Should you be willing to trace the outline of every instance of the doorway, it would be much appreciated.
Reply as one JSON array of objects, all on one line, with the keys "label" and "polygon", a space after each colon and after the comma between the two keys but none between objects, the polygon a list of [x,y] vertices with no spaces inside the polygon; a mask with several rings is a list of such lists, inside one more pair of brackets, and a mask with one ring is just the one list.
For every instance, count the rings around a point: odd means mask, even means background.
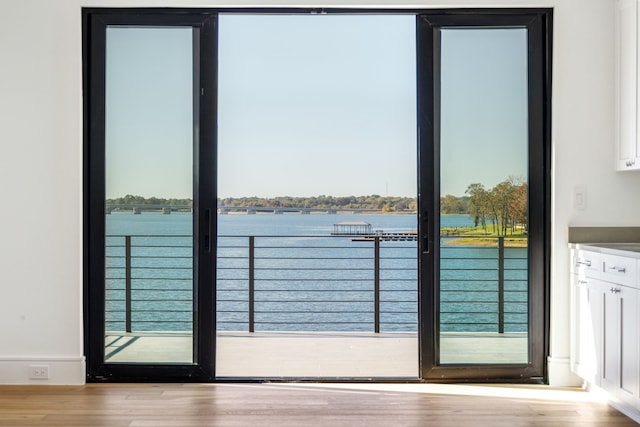
[{"label": "doorway", "polygon": [[223,14],[219,16],[218,170],[217,347],[216,370],[218,377],[287,378],[418,378],[417,275],[415,16],[403,15],[317,14],[313,15]]},{"label": "doorway", "polygon": [[[358,11],[341,9],[280,11],[85,9],[83,13],[85,74],[85,237],[86,345],[89,381],[113,380],[320,379],[383,379],[544,381],[548,338],[549,140],[551,11],[545,10]],[[354,349],[362,336],[393,339],[387,351],[365,346],[351,359],[324,355],[319,359],[337,362],[312,370],[314,356],[322,355],[330,339]],[[260,50],[227,49],[234,20],[258,31],[262,20],[275,31],[239,32],[247,46]],[[272,353],[233,344],[258,337],[271,342]],[[401,337],[412,346],[401,363],[388,362]],[[397,23],[406,42],[390,46],[387,31]],[[393,72],[399,54],[413,52],[402,76]],[[326,33],[314,45],[301,34],[315,26]],[[278,341],[284,337],[308,343],[296,350]],[[384,129],[397,116],[408,133]],[[279,18],[299,26],[296,38],[286,31]],[[362,370],[363,365],[381,355],[379,370]],[[251,353],[261,363],[231,363]],[[353,30],[374,21],[379,33]],[[379,65],[362,58],[372,46]],[[414,188],[400,191],[397,182],[413,180]],[[414,93],[399,104],[391,103],[408,89]],[[268,368],[267,359],[286,361],[279,368]],[[361,45],[349,48],[348,38],[355,33]],[[283,232],[294,224],[305,224],[300,232]],[[309,69],[294,61],[307,56]],[[342,188],[326,187],[332,181],[342,182]],[[298,362],[299,370],[282,371]],[[295,193],[297,182],[307,191]],[[499,351],[481,353],[483,346]],[[506,195],[498,208],[500,190]],[[160,231],[147,228],[150,220]]]}]

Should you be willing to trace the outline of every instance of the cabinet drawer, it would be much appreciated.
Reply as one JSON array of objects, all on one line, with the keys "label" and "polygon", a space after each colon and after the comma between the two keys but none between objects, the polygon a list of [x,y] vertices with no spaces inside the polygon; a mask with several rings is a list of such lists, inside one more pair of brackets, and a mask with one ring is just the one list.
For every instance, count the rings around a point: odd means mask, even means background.
[{"label": "cabinet drawer", "polygon": [[576,274],[582,277],[600,278],[602,275],[602,266],[601,255],[600,253],[575,249],[573,252],[571,271],[572,274]]},{"label": "cabinet drawer", "polygon": [[602,260],[603,266],[602,279],[608,282],[614,283],[637,288],[637,260],[634,258],[612,255],[602,254]]}]

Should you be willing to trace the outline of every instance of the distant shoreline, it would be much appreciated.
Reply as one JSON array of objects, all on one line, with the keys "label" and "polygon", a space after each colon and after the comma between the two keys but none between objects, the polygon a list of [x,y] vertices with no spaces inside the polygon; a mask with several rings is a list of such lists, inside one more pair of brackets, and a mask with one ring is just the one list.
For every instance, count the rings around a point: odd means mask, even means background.
[{"label": "distant shoreline", "polygon": [[[483,237],[477,238],[461,237],[454,240],[444,242],[444,244],[450,245],[473,246],[489,247],[493,246],[497,246],[497,240],[498,236],[494,237],[488,238]],[[510,248],[526,248],[528,245],[528,239],[526,238],[519,237],[499,236],[504,238],[504,246]]]}]

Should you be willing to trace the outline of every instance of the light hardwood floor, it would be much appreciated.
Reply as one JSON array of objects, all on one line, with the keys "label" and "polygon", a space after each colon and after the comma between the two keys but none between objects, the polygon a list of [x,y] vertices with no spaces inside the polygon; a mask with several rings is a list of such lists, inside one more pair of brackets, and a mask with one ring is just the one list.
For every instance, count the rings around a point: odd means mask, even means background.
[{"label": "light hardwood floor", "polygon": [[593,395],[578,390],[549,388],[542,386],[502,386],[403,384],[250,384],[234,383],[230,384],[92,384],[84,386],[0,386],[0,426],[88,426],[175,427],[230,426],[296,426],[362,426],[373,427],[418,426],[441,427],[490,426],[494,427],[535,426],[635,426],[634,422],[602,402],[595,401]]}]

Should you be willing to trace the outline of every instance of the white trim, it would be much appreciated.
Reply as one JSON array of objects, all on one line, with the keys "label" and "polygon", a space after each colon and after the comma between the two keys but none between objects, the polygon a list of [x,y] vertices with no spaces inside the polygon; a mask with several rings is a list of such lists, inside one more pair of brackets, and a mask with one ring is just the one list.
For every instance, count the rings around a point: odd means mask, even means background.
[{"label": "white trim", "polygon": [[344,8],[374,8],[407,9],[418,8],[433,9],[472,8],[516,8],[529,7],[533,8],[546,7],[553,7],[563,0],[458,0],[454,1],[432,0],[405,0],[398,2],[387,0],[324,0],[320,2],[316,0],[247,0],[235,3],[228,0],[176,0],[162,3],[156,0],[80,0],[80,6],[85,7],[176,7],[197,8],[201,7],[222,8]]},{"label": "white trim", "polygon": [[[56,385],[81,385],[85,383],[85,357],[0,357],[0,384],[9,384]],[[29,379],[29,367],[33,365],[46,366],[49,368],[49,379]]]},{"label": "white trim", "polygon": [[571,370],[570,357],[555,357],[549,356],[547,359],[548,377],[550,386],[561,387],[581,386],[583,384],[583,380],[576,375]]}]

